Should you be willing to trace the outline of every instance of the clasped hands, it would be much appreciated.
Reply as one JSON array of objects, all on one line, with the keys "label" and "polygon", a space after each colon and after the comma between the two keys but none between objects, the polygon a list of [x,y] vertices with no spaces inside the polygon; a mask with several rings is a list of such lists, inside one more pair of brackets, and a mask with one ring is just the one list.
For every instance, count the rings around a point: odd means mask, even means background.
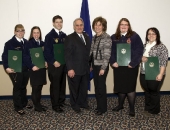
[{"label": "clasped hands", "polygon": [[[117,62],[116,62],[112,64],[112,67],[118,68],[119,66]],[[132,66],[128,65],[128,68],[132,68]]]},{"label": "clasped hands", "polygon": [[[40,69],[36,66],[33,66],[32,70],[35,71],[39,70]],[[49,67],[48,66],[47,62],[45,62],[45,68]]]}]

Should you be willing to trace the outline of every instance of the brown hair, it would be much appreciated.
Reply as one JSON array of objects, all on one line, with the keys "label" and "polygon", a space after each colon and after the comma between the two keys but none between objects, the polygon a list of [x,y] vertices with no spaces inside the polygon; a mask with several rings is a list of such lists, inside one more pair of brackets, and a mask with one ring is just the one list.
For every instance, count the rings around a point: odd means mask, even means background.
[{"label": "brown hair", "polygon": [[54,16],[52,20],[53,22],[54,23],[56,19],[61,19],[63,23],[63,20],[61,16],[59,15],[55,15],[57,16]]},{"label": "brown hair", "polygon": [[33,26],[35,27],[32,27],[30,35],[28,40],[31,40],[33,37],[33,31],[34,29],[38,29],[40,32],[40,37],[39,38],[41,42],[42,40],[42,35],[41,37],[42,33],[41,35],[41,29],[37,26]]},{"label": "brown hair", "polygon": [[18,27],[20,29],[22,29],[24,30],[24,26],[21,24],[17,24],[14,29],[14,31],[17,31]]},{"label": "brown hair", "polygon": [[101,31],[106,32],[107,28],[107,22],[105,18],[100,17],[96,17],[93,21],[92,26],[93,31],[94,29],[95,23],[96,25],[98,21],[99,22],[102,24],[103,28],[103,30]]},{"label": "brown hair", "polygon": [[158,45],[162,43],[160,39],[160,34],[158,29],[154,27],[152,27],[148,29],[147,28],[145,40],[146,45],[149,40],[148,37],[148,33],[150,30],[154,32],[156,36],[156,45]]},{"label": "brown hair", "polygon": [[127,38],[131,37],[134,33],[134,32],[131,27],[129,20],[127,18],[123,18],[119,21],[115,34],[116,39],[120,39],[121,35],[120,28],[121,22],[123,21],[127,22],[129,27],[128,31],[126,35]]}]

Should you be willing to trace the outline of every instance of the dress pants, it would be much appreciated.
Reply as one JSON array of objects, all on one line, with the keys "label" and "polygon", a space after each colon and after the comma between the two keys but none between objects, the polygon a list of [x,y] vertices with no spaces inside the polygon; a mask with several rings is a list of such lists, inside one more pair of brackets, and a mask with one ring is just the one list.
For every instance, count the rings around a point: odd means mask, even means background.
[{"label": "dress pants", "polygon": [[22,110],[25,106],[26,108],[26,106],[28,102],[26,95],[27,92],[26,87],[28,83],[29,77],[29,73],[27,69],[28,68],[23,68],[22,72],[10,73],[9,76],[12,82],[13,86],[13,100],[15,112],[16,111]]},{"label": "dress pants", "polygon": [[145,92],[145,111],[147,111],[152,114],[158,114],[160,111],[160,89],[163,83],[165,77],[164,75],[161,81],[151,80],[145,80],[145,74],[140,74],[140,83]]},{"label": "dress pants", "polygon": [[71,79],[68,75],[68,81],[70,93],[70,103],[73,110],[79,110],[81,108],[86,108],[88,107],[87,96],[88,85],[89,79],[89,74],[87,73],[84,75],[76,75],[72,78]]},{"label": "dress pants", "polygon": [[101,66],[99,66],[93,65],[94,80],[95,92],[96,99],[97,103],[97,109],[98,111],[103,113],[107,111],[107,102],[106,87],[106,78],[108,73],[109,67],[107,67],[104,73],[104,75],[100,75],[99,77],[99,73],[101,69]]},{"label": "dress pants", "polygon": [[32,86],[32,99],[34,106],[37,110],[41,109],[42,107],[40,103],[41,99],[41,93],[43,85],[39,85],[37,86]]},{"label": "dress pants", "polygon": [[65,67],[67,66],[63,65],[60,65],[60,67],[55,67],[54,65],[48,64],[48,74],[50,82],[51,82],[50,87],[50,94],[52,106],[53,109],[55,109],[59,107],[60,107],[61,104],[64,103],[65,99],[66,83],[66,74]]}]

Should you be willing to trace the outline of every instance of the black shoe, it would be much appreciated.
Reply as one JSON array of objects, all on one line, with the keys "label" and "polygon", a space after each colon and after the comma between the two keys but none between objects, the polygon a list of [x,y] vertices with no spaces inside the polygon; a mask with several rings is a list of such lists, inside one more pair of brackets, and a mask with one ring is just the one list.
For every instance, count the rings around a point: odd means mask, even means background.
[{"label": "black shoe", "polygon": [[91,107],[89,106],[85,107],[82,107],[82,108],[87,110],[91,110]]},{"label": "black shoe", "polygon": [[77,113],[81,113],[81,110],[79,109],[72,109]]},{"label": "black shoe", "polygon": [[28,109],[32,109],[34,107],[30,105],[27,105],[26,108]]},{"label": "black shoe", "polygon": [[135,112],[131,112],[130,111],[129,116],[134,117],[135,117]]},{"label": "black shoe", "polygon": [[64,103],[63,103],[59,105],[61,106],[59,107],[66,107],[71,105]]},{"label": "black shoe", "polygon": [[41,105],[42,108],[47,109],[48,109],[48,107],[43,105]]},{"label": "black shoe", "polygon": [[34,110],[38,112],[42,112],[43,111],[41,107],[41,109],[34,108]]},{"label": "black shoe", "polygon": [[15,111],[20,115],[24,115],[26,113],[22,110],[18,110],[20,111]]},{"label": "black shoe", "polygon": [[42,111],[46,112],[47,110],[47,108],[43,107],[42,106]]},{"label": "black shoe", "polygon": [[94,114],[97,115],[102,115],[103,113],[99,111],[98,111]]},{"label": "black shoe", "polygon": [[64,112],[63,109],[62,110],[59,106],[58,108],[54,108],[53,110],[58,113],[60,113]]},{"label": "black shoe", "polygon": [[95,114],[99,111],[98,110],[96,107],[94,110]]},{"label": "black shoe", "polygon": [[116,111],[117,112],[122,109],[124,109],[124,107],[120,107],[118,106],[114,108],[113,107],[112,111]]}]

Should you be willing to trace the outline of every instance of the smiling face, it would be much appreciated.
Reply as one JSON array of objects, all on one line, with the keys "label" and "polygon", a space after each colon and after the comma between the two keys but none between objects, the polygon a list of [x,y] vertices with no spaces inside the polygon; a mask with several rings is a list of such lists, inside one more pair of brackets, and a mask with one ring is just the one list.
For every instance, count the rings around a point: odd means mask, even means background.
[{"label": "smiling face", "polygon": [[41,39],[40,38],[40,33],[39,29],[34,29],[32,34],[34,39],[37,40]]},{"label": "smiling face", "polygon": [[82,34],[82,33],[84,29],[84,23],[79,19],[75,21],[74,24],[74,29],[76,33],[81,34]]},{"label": "smiling face", "polygon": [[97,22],[94,26],[94,30],[97,35],[98,36],[103,33],[103,24],[102,26],[101,22]]},{"label": "smiling face", "polygon": [[123,20],[120,24],[120,31],[121,33],[125,33],[128,32],[129,26],[128,22],[124,21]]},{"label": "smiling face", "polygon": [[22,39],[24,36],[25,32],[24,28],[16,28],[15,33],[14,31],[15,36],[19,38],[20,39]]},{"label": "smiling face", "polygon": [[57,30],[61,30],[63,26],[63,20],[61,19],[56,19],[53,23],[54,28],[59,29]]},{"label": "smiling face", "polygon": [[156,33],[151,30],[149,30],[147,36],[148,39],[151,44],[152,42],[156,41],[157,35],[156,37]]}]

